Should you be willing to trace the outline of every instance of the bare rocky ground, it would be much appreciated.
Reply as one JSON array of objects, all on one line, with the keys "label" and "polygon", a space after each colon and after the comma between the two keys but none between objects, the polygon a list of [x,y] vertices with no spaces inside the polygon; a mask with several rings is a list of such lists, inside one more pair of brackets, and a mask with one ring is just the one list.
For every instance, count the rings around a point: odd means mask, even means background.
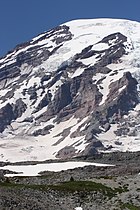
[{"label": "bare rocky ground", "polygon": [[[0,210],[63,210],[73,210],[77,207],[82,207],[83,210],[103,210],[107,209],[114,210],[140,210],[140,152],[134,153],[117,153],[92,156],[93,157],[79,157],[78,160],[116,164],[112,167],[105,167],[87,166],[83,168],[78,168],[76,169],[58,172],[42,172],[40,177],[19,177],[7,178],[2,175],[6,172],[1,171],[0,186]],[[26,162],[21,164],[27,164]]]}]

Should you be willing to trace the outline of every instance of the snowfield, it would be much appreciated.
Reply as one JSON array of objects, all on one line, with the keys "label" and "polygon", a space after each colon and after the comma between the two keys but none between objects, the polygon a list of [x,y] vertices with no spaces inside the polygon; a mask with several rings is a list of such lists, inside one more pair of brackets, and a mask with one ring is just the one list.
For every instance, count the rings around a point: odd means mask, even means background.
[{"label": "snowfield", "polygon": [[8,170],[13,171],[19,173],[17,174],[6,174],[5,176],[13,177],[16,176],[35,176],[39,175],[40,172],[45,171],[49,171],[58,172],[64,170],[72,169],[80,167],[89,166],[89,165],[96,166],[104,166],[102,167],[109,166],[114,166],[112,165],[98,163],[84,162],[80,162],[72,161],[74,162],[70,162],[52,163],[48,163],[32,165],[9,165],[2,167],[0,167],[0,169]]},{"label": "snowfield", "polygon": [[[87,118],[83,119],[82,121],[78,123],[78,119],[72,117],[68,120],[60,123],[58,124],[54,124],[55,126],[48,135],[44,136],[33,137],[33,136],[26,137],[25,135],[17,137],[11,134],[9,134],[9,138],[5,137],[0,139],[0,161],[5,161],[16,162],[16,160],[21,161],[28,161],[33,160],[41,161],[51,159],[56,159],[55,155],[56,156],[57,152],[66,146],[70,146],[75,144],[75,146],[77,153],[84,150],[87,144],[84,140],[84,136],[73,138],[70,137],[71,133],[73,133]],[[59,135],[63,130],[68,128],[71,127],[71,131],[69,135],[62,141],[58,144],[57,143],[62,137],[63,136]],[[49,123],[54,121],[52,120],[51,120],[46,123],[45,122],[45,126],[51,124]],[[24,124],[21,128],[21,129],[25,128],[24,132],[26,132],[26,126]],[[80,141],[80,144],[77,145],[77,141]],[[41,124],[37,127],[41,128]]]}]

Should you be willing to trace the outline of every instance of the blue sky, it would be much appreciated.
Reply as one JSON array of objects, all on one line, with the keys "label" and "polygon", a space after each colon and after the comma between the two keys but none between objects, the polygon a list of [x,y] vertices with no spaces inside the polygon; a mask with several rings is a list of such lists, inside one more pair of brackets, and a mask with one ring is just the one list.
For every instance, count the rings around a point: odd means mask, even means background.
[{"label": "blue sky", "polygon": [[121,18],[126,19],[135,20],[140,22],[140,0],[68,0],[22,0],[0,0],[0,56],[4,55],[8,50],[10,50],[18,44],[29,40],[40,33],[56,26],[60,24],[68,21],[73,19],[88,18],[99,18],[103,17],[110,18]]}]

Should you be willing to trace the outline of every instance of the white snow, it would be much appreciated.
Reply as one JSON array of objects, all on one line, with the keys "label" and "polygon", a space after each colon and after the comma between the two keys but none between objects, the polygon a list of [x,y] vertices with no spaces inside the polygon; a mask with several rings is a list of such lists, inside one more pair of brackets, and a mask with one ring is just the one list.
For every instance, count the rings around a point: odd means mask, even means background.
[{"label": "white snow", "polygon": [[20,176],[38,176],[40,172],[45,171],[52,171],[56,172],[64,170],[72,169],[80,167],[82,167],[90,165],[103,167],[106,166],[115,166],[113,165],[104,164],[98,163],[86,162],[82,162],[70,161],[72,162],[68,162],[52,163],[47,163],[32,165],[9,165],[2,167],[0,167],[0,169],[14,171],[14,172],[18,172],[20,174],[6,174],[5,176],[9,177]]},{"label": "white snow", "polygon": [[[120,151],[124,152],[129,151],[134,151],[132,152],[140,151],[140,135],[138,136],[115,136],[117,135],[113,132],[117,130],[118,125],[116,124],[112,124],[110,129],[106,132],[102,132],[102,133],[98,135],[98,139],[102,142],[105,147],[108,148],[110,146],[112,146],[112,148],[108,150],[107,151],[107,152],[112,151]],[[104,152],[103,150],[102,152]]]},{"label": "white snow", "polygon": [[102,132],[102,133],[98,135],[98,139],[101,140],[104,145],[104,146],[108,146],[109,145],[113,142],[116,137],[115,133],[113,132],[117,130],[117,124],[112,124],[110,129],[106,132]]},{"label": "white snow", "polygon": [[38,87],[40,83],[40,77],[36,77],[34,76],[30,79],[29,79],[27,84],[26,87],[27,88],[33,87],[35,85]]},{"label": "white snow", "polygon": [[91,57],[80,60],[83,64],[88,65],[92,65],[92,66],[96,63],[98,59],[97,60],[96,56],[91,56]]},{"label": "white snow", "polygon": [[0,96],[5,96],[5,94],[9,91],[13,89],[3,89],[1,90],[0,91]]},{"label": "white snow", "polygon": [[12,59],[8,61],[4,64],[0,66],[0,69],[11,64],[15,63],[16,59]]},{"label": "white snow", "polygon": [[21,73],[20,74],[22,75],[31,73],[32,69],[33,69],[31,65],[29,65],[26,63],[25,63],[21,65],[20,70],[21,68]]},{"label": "white snow", "polygon": [[140,102],[134,109],[134,110],[139,111],[140,111]]},{"label": "white snow", "polygon": [[75,210],[83,210],[83,208],[81,207],[76,207]]},{"label": "white snow", "polygon": [[[89,45],[94,44],[93,49],[101,50],[103,49],[107,49],[108,45],[101,43],[95,44],[98,42],[103,38],[111,33],[120,32],[128,37],[129,40],[132,40],[135,49],[139,44],[140,30],[140,25],[138,22],[126,20],[116,19],[86,19],[84,20],[78,20],[72,21],[65,23],[64,24],[70,27],[70,31],[74,34],[74,36],[73,40],[70,40],[64,43],[64,45],[59,49],[57,51],[62,60],[62,62],[68,59],[74,55],[74,54],[78,53],[82,50]],[[13,60],[18,54],[27,50],[31,47],[37,46],[41,46],[45,45],[48,47],[53,46],[53,49],[56,45],[55,43],[51,41],[51,38],[47,38],[35,44],[33,42],[45,35],[45,33],[44,33],[32,39],[29,46],[19,49],[16,53],[15,51],[9,54],[4,58],[0,59],[0,63],[8,61]]]},{"label": "white snow", "polygon": [[[50,121],[39,124],[33,123],[31,127],[30,123],[24,122],[20,123],[21,118],[20,120],[18,117],[19,122],[13,122],[12,125],[12,130],[10,129],[11,130],[6,129],[3,133],[3,137],[0,137],[0,161],[6,161],[15,162],[18,158],[18,161],[32,160],[36,160],[40,161],[48,159],[56,159],[56,155],[58,151],[67,146],[73,146],[76,150],[77,152],[82,151],[86,147],[87,143],[85,143],[85,138],[84,136],[80,136],[75,138],[70,135],[77,130],[79,126],[83,124],[86,120],[88,118],[85,118],[79,122],[78,123],[78,119],[72,117],[68,120],[60,123],[58,124],[53,122],[54,119],[51,119]],[[55,127],[51,129],[49,134],[42,136],[35,137],[29,135],[34,131],[44,127],[51,124]],[[70,128],[70,132],[68,136],[62,141],[58,141],[63,137],[61,133],[62,133],[64,129],[68,129],[66,128]],[[78,141],[80,142],[80,146],[76,146]],[[29,136],[27,136],[27,132],[28,134]]]},{"label": "white snow", "polygon": [[78,68],[71,77],[72,78],[79,76],[84,72],[84,68]]},{"label": "white snow", "polygon": [[37,41],[37,40],[45,35],[45,33],[41,33],[43,34],[40,34],[34,38],[33,38],[31,43]]},{"label": "white snow", "polygon": [[123,87],[119,89],[119,92],[122,92],[126,87],[126,85],[123,86]]},{"label": "white snow", "polygon": [[90,36],[90,42],[95,40],[96,43],[106,36],[110,35],[110,34],[119,32],[131,38],[131,40],[136,41],[139,37],[139,33],[140,25],[138,22],[121,19],[112,19],[103,18],[99,19],[85,19],[75,20],[65,23],[66,25],[70,27],[70,29],[74,35],[75,40],[77,38]]},{"label": "white snow", "polygon": [[110,46],[108,44],[104,43],[98,43],[94,45],[93,44],[92,50],[99,51],[105,50],[109,48]]}]

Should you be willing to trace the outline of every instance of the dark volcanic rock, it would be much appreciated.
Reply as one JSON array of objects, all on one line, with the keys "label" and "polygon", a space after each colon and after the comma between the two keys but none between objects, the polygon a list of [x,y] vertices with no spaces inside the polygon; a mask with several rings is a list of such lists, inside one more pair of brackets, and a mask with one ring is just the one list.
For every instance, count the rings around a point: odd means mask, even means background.
[{"label": "dark volcanic rock", "polygon": [[16,102],[16,104],[14,104],[10,105],[9,103],[2,108],[0,110],[0,132],[3,132],[4,130],[7,126],[8,125],[10,125],[11,121],[14,120],[22,115],[22,113],[26,110],[26,106],[22,100],[20,99],[19,98]]},{"label": "dark volcanic rock", "polygon": [[3,132],[4,130],[7,126],[8,124],[9,126],[11,122],[14,118],[14,114],[13,111],[12,106],[8,103],[6,106],[0,109],[0,132]]},{"label": "dark volcanic rock", "polygon": [[126,42],[127,41],[127,37],[120,33],[120,32],[116,32],[118,33],[111,34],[103,38],[99,43],[106,43],[110,45],[112,45],[109,43],[113,41],[114,45]]},{"label": "dark volcanic rock", "polygon": [[[110,123],[116,123],[120,121],[125,114],[126,114],[139,103],[137,88],[137,82],[132,76],[129,72],[126,72],[123,77],[119,80],[113,83],[111,83],[110,87],[110,91],[107,100],[105,104],[101,106],[96,108],[96,109],[93,113],[91,118],[89,118],[89,124],[87,128],[86,127],[87,132],[86,137],[87,140],[95,139],[97,134],[101,132],[100,127],[100,126],[105,129],[103,130],[108,130],[110,127]],[[119,90],[123,87],[122,91],[119,94]]]},{"label": "dark volcanic rock", "polygon": [[49,93],[49,90],[47,94],[45,94],[45,95],[42,99],[42,101],[41,99],[36,109],[36,112],[47,106],[51,101],[51,93]]},{"label": "dark volcanic rock", "polygon": [[21,117],[21,116],[25,111],[27,107],[26,104],[22,101],[23,100],[19,98],[16,102],[17,103],[12,105],[14,117],[15,119],[19,117]]},{"label": "dark volcanic rock", "polygon": [[48,125],[42,129],[37,129],[39,130],[34,131],[32,135],[36,136],[49,134],[51,129],[55,126],[53,125]]},{"label": "dark volcanic rock", "polygon": [[[110,101],[111,105],[108,109],[108,113],[107,118],[109,118],[115,114],[120,115],[120,117],[125,114],[127,114],[129,110],[135,107],[139,102],[137,88],[137,83],[136,79],[134,79],[130,73],[131,72],[126,72],[122,78],[116,82],[111,84],[110,90],[111,90],[109,94],[108,100]],[[121,88],[124,87],[123,91],[121,93],[117,99],[117,100],[114,100],[117,96],[118,95],[116,92],[116,91],[118,92],[120,88]],[[112,102],[113,100],[115,101],[113,102]]]},{"label": "dark volcanic rock", "polygon": [[0,81],[4,80],[5,79],[12,78],[16,77],[20,75],[20,70],[16,65],[15,67],[15,63],[8,66],[9,67],[6,66],[1,69],[0,70]]}]

